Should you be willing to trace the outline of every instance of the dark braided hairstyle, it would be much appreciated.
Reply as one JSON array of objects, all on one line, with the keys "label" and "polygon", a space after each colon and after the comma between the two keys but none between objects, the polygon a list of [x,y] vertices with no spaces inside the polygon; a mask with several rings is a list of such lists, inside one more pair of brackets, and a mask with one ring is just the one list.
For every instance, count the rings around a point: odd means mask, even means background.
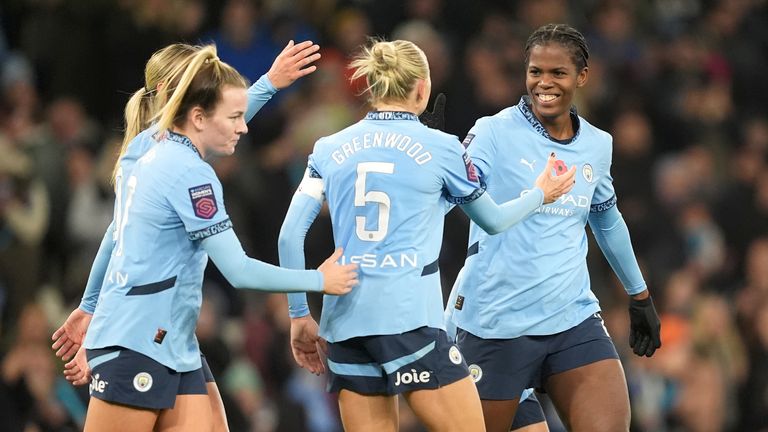
[{"label": "dark braided hairstyle", "polygon": [[526,42],[525,51],[525,66],[529,64],[530,52],[533,47],[538,45],[541,46],[550,43],[557,43],[569,50],[573,61],[579,71],[583,70],[588,64],[589,52],[585,38],[579,31],[567,24],[547,24],[540,27],[531,34]]}]

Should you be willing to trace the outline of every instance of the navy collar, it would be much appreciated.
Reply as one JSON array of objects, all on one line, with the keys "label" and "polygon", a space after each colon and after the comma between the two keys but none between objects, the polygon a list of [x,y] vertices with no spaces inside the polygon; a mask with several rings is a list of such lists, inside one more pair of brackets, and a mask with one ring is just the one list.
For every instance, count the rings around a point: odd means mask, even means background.
[{"label": "navy collar", "polygon": [[176,133],[172,131],[168,130],[165,138],[172,141],[185,145],[191,149],[202,159],[202,157],[198,149],[196,148],[188,137],[184,135]]},{"label": "navy collar", "polygon": [[371,111],[366,114],[365,119],[368,120],[414,120],[418,121],[418,116],[414,114],[409,112],[399,111]]},{"label": "navy collar", "polygon": [[574,136],[568,139],[562,140],[556,139],[551,136],[532,111],[530,97],[527,95],[523,95],[517,105],[518,108],[534,129],[541,135],[547,139],[560,144],[569,144],[576,140],[580,133],[580,120],[576,109],[573,105],[570,109],[570,115],[575,131]]}]

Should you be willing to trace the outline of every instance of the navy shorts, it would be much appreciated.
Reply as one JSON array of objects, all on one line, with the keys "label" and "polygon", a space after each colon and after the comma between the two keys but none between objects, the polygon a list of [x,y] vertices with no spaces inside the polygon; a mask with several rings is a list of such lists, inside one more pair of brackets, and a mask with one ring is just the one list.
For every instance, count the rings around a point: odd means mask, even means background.
[{"label": "navy shorts", "polygon": [[204,378],[205,383],[208,383],[215,382],[215,379],[204,355],[201,352],[201,358],[202,370]]},{"label": "navy shorts", "polygon": [[474,379],[481,399],[492,400],[511,400],[519,397],[524,389],[533,388],[542,391],[548,377],[554,374],[570,370],[605,359],[618,359],[618,354],[600,316],[597,312],[575,327],[553,335],[535,336],[523,336],[512,339],[482,339],[462,329],[458,329],[457,340],[469,366],[470,372]]},{"label": "navy shorts", "polygon": [[468,369],[458,348],[449,340],[445,331],[437,328],[423,327],[401,334],[358,337],[335,343],[329,343],[328,362],[329,376],[328,391],[335,392],[345,389],[364,395],[393,395],[420,389],[433,389],[450,384],[468,376]]},{"label": "navy shorts", "polygon": [[522,401],[518,406],[510,431],[514,431],[530,425],[547,421],[543,411],[543,410],[535,394],[530,394],[528,398]]},{"label": "navy shorts", "polygon": [[111,347],[102,349],[86,350],[86,354],[91,371],[90,395],[102,400],[140,408],[157,409],[173,408],[177,395],[207,394],[206,381],[204,370],[207,366],[207,362],[200,368],[193,371],[179,373],[140,353],[120,347]]}]

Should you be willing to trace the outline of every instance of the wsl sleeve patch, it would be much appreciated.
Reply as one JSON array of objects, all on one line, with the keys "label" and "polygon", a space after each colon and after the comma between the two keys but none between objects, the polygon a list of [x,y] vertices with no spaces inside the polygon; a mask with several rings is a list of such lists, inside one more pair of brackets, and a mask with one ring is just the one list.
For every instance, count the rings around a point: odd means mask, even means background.
[{"label": "wsl sleeve patch", "polygon": [[463,158],[466,170],[468,180],[474,182],[478,182],[479,180],[476,170],[471,158],[467,152],[463,152]]},{"label": "wsl sleeve patch", "polygon": [[211,184],[206,184],[204,185],[196,186],[192,188],[189,188],[189,193],[194,213],[198,217],[204,219],[210,219],[217,213],[218,209],[216,199],[214,195],[213,189]]},{"label": "wsl sleeve patch", "polygon": [[475,137],[475,134],[471,134],[471,133],[467,135],[463,141],[462,144],[465,148],[467,148]]}]

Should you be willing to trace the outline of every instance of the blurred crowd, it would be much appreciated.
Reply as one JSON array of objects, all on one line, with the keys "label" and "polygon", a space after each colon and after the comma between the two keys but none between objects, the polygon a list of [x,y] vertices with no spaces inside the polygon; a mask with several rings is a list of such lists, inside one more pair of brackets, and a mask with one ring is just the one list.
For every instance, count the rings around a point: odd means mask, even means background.
[{"label": "blurred crowd", "polygon": [[[74,388],[61,377],[62,365],[50,348],[50,334],[78,304],[96,249],[112,216],[113,196],[109,177],[121,138],[122,109],[131,92],[142,86],[143,67],[151,52],[171,42],[217,43],[220,57],[255,82],[290,39],[320,42],[322,57],[318,71],[276,95],[251,123],[234,156],[213,163],[224,186],[226,207],[249,255],[277,264],[277,232],[315,140],[353,123],[367,110],[359,82],[349,82],[348,61],[369,34],[415,41],[429,57],[434,93],[447,93],[447,130],[462,139],[476,119],[517,103],[524,90],[523,47],[529,32],[547,22],[569,22],[584,33],[590,45],[589,81],[576,100],[579,114],[614,136],[613,173],[620,208],[630,228],[635,249],[662,319],[663,348],[652,358],[636,358],[628,348],[627,296],[593,241],[588,258],[593,286],[626,370],[633,410],[632,431],[768,431],[768,104],[768,1],[758,0],[324,0],[2,0],[0,12],[0,431],[79,431],[87,404],[87,388]],[[334,395],[324,392],[325,380],[295,367],[287,342],[289,323],[285,296],[233,290],[212,266],[207,272],[198,337],[222,392],[233,431],[339,431],[340,427]],[[444,292],[448,292],[466,253],[467,219],[455,210],[447,218],[441,265]],[[321,214],[307,237],[308,264],[316,266],[333,248],[328,215]],[[402,431],[420,431],[409,411],[402,410]],[[315,314],[322,298],[309,296]],[[560,428],[553,414],[551,430]]]}]

